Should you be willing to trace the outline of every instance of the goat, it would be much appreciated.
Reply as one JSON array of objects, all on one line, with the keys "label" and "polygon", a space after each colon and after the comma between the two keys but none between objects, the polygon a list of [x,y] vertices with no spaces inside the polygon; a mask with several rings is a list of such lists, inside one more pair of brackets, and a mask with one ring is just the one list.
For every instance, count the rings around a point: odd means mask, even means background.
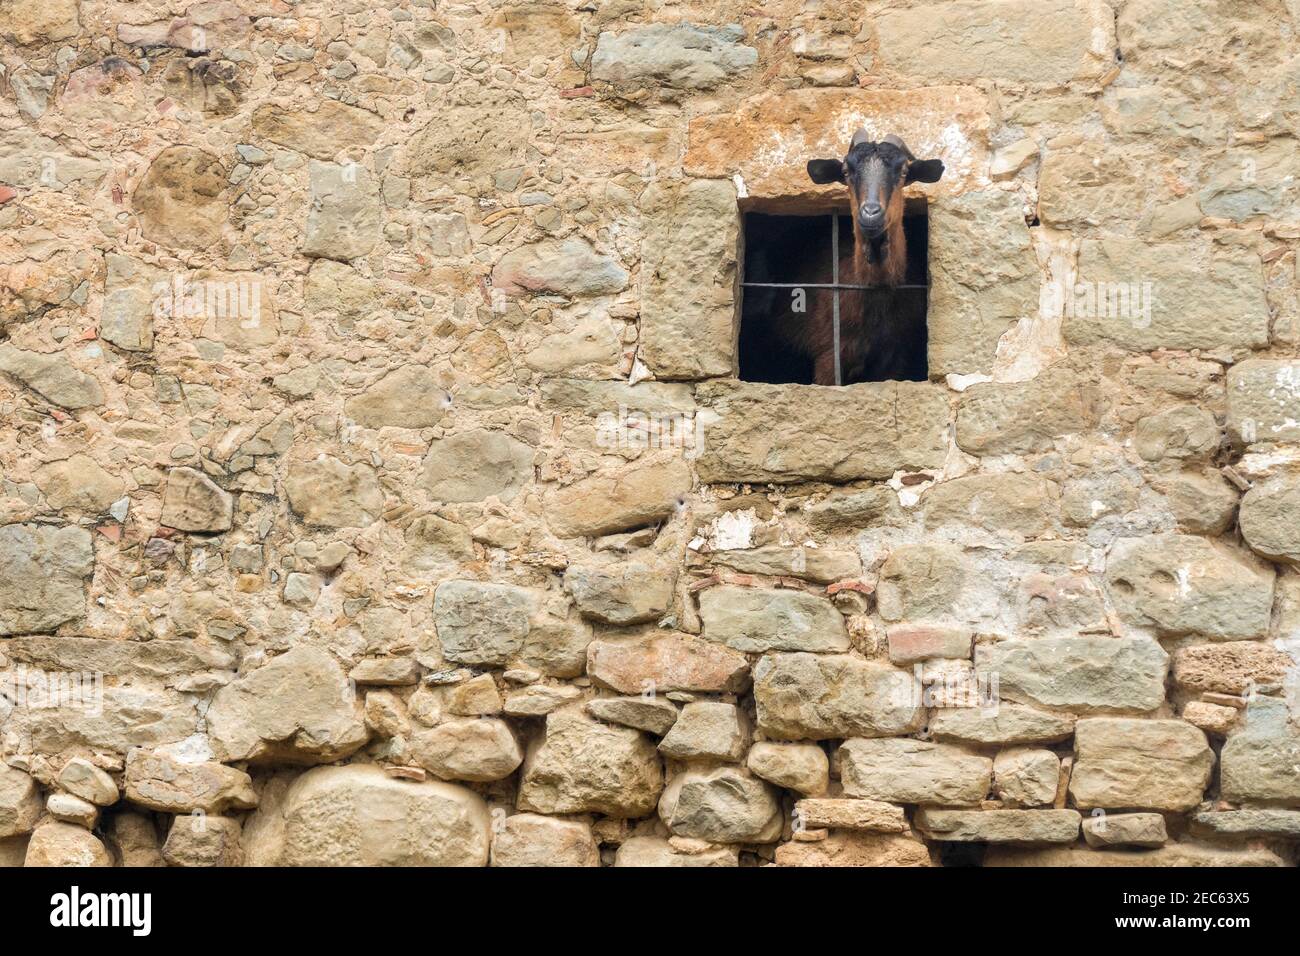
[{"label": "goat", "polygon": [[[915,182],[936,183],[945,170],[941,159],[917,160],[899,137],[890,135],[880,142],[872,142],[864,128],[855,132],[845,159],[817,159],[807,162],[808,176],[817,184],[845,183],[850,198],[854,240],[851,250],[840,253],[839,282],[891,290],[904,282],[908,272],[907,248],[903,225],[905,185]],[[915,377],[914,332],[906,327],[895,295],[861,290],[847,290],[814,296],[812,306],[805,316],[783,316],[768,327],[769,341],[778,349],[812,362],[814,384],[836,385],[832,296],[840,296],[840,356],[843,381]],[[830,265],[823,259],[804,268],[809,284],[831,282]]]}]

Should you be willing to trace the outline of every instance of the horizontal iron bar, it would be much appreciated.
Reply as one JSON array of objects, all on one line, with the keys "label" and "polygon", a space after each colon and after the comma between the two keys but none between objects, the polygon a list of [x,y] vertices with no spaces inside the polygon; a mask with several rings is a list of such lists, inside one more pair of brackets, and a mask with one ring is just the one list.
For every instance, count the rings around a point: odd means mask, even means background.
[{"label": "horizontal iron bar", "polygon": [[774,283],[742,282],[741,287],[746,288],[801,288],[826,289],[878,291],[883,292],[904,289],[929,289],[927,285],[903,285],[888,287],[827,283]]}]

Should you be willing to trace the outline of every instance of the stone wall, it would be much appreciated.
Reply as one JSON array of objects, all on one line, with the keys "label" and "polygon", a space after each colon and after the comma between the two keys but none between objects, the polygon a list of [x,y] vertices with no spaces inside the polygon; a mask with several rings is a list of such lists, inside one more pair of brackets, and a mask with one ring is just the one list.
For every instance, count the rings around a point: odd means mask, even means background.
[{"label": "stone wall", "polygon": [[[1300,307],[1297,303],[1300,6],[1293,0],[885,0],[878,2],[310,0],[0,0],[0,864],[890,865],[1274,865],[1292,863],[1300,826]],[[947,175],[930,187],[930,381],[823,388],[735,380],[739,210],[830,207],[839,193],[806,180],[805,160],[840,155],[859,124],[945,161]]]}]

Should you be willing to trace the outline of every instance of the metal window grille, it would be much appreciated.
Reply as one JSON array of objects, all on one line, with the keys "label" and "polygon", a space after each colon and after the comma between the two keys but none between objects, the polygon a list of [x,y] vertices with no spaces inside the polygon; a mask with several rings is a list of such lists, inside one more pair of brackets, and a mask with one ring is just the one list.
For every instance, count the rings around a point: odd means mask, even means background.
[{"label": "metal window grille", "polygon": [[835,360],[835,385],[843,385],[842,372],[840,292],[846,290],[862,291],[870,293],[887,294],[903,289],[926,289],[926,311],[928,315],[928,285],[904,284],[889,288],[839,282],[840,243],[839,214],[829,214],[827,218],[830,225],[832,268],[832,281],[828,283],[775,283],[742,281],[741,288],[792,289],[821,289],[830,290],[832,294],[832,338]]}]

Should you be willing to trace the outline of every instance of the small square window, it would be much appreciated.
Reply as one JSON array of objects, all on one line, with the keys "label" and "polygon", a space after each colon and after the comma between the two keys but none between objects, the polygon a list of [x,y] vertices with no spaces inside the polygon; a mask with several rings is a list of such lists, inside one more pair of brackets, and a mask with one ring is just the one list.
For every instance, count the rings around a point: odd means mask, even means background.
[{"label": "small square window", "polygon": [[[924,197],[906,200],[903,223],[907,252],[907,275],[901,284],[892,288],[871,288],[855,281],[851,265],[855,242],[849,214],[835,210],[800,214],[744,212],[739,351],[739,378],[748,381],[793,384],[850,384],[875,381],[922,381],[927,379],[928,211]],[[838,356],[833,344],[840,341]]]}]

